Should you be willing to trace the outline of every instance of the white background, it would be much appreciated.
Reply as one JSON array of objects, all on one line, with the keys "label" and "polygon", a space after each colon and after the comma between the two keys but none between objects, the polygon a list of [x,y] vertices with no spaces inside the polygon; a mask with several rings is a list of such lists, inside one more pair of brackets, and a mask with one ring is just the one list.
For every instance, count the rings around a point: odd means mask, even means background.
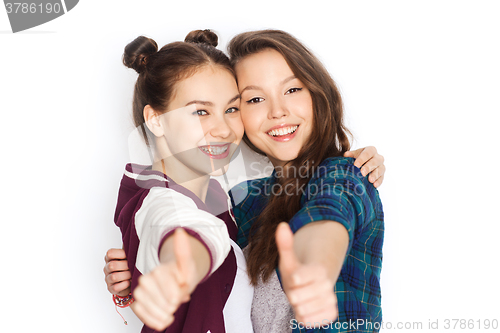
[{"label": "white background", "polygon": [[[122,311],[130,325],[124,326],[113,305],[103,279],[103,257],[108,248],[121,246],[120,232],[112,221],[118,186],[128,156],[127,139],[133,127],[130,115],[132,91],[136,73],[120,64],[124,45],[142,33],[155,39],[159,45],[182,39],[193,29],[211,28],[218,32],[223,50],[231,37],[243,31],[273,27],[290,32],[312,49],[326,65],[343,93],[349,125],[355,136],[354,147],[373,145],[386,157],[387,175],[380,191],[385,210],[386,228],[382,277],[384,322],[396,323],[423,322],[423,329],[414,332],[437,331],[427,329],[429,320],[438,321],[441,332],[447,319],[500,319],[499,256],[498,246],[500,198],[498,168],[500,93],[500,4],[496,1],[274,1],[215,2],[123,1],[82,1],[69,13],[53,21],[24,32],[12,34],[6,13],[0,9],[0,80],[2,201],[0,205],[1,219],[1,331],[100,332],[138,332],[141,326],[129,311]],[[480,332],[477,321],[472,332]]]}]

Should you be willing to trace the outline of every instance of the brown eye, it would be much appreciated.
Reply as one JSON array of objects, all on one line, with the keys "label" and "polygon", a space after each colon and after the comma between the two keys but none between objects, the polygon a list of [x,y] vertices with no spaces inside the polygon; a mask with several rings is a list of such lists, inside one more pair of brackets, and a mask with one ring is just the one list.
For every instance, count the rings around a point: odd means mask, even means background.
[{"label": "brown eye", "polygon": [[302,90],[302,88],[293,88],[289,89],[286,93],[287,94],[289,94],[297,92]]},{"label": "brown eye", "polygon": [[256,98],[253,98],[245,102],[254,104],[257,103],[261,102],[265,99],[258,97],[254,97]]}]

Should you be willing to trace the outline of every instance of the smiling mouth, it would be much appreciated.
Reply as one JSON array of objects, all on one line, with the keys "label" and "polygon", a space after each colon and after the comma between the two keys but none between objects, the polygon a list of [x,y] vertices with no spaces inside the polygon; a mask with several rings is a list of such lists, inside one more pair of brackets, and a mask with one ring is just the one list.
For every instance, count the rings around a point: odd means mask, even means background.
[{"label": "smiling mouth", "polygon": [[269,135],[273,137],[279,137],[293,134],[297,129],[299,126],[300,125],[297,125],[293,126],[285,127],[281,128],[272,130],[266,133]]},{"label": "smiling mouth", "polygon": [[230,144],[228,143],[229,144],[219,145],[211,145],[199,146],[199,149],[206,154],[213,158],[223,158],[227,156],[229,151],[228,150]]}]

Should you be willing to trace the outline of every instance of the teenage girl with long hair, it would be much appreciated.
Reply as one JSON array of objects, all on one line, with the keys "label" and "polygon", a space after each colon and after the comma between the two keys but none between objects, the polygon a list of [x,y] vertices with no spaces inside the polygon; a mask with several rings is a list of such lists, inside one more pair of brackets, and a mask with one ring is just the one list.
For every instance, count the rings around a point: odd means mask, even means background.
[{"label": "teenage girl with long hair", "polygon": [[[231,190],[237,204],[234,209],[239,229],[238,243],[243,249],[248,243],[247,256],[248,273],[255,288],[252,316],[255,332],[282,332],[291,327],[296,330],[314,326],[316,331],[335,332],[352,330],[352,323],[356,323],[356,332],[376,331],[382,320],[380,282],[384,228],[382,205],[376,189],[354,164],[354,159],[343,156],[351,148],[343,118],[343,106],[340,94],[330,75],[319,61],[306,47],[290,34],[275,30],[245,32],[232,39],[228,47],[231,60],[236,71],[241,99],[241,115],[245,130],[244,140],[254,150],[267,156],[276,168],[271,177],[247,182]],[[287,308],[291,311],[280,311]]]}]

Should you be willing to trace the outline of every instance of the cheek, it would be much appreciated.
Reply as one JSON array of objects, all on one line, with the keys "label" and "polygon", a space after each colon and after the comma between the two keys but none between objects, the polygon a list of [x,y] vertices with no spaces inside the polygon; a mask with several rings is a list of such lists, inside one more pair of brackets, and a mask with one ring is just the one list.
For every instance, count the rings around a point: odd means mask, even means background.
[{"label": "cheek", "polygon": [[299,101],[300,102],[296,105],[299,107],[300,116],[305,119],[312,119],[313,117],[313,104],[311,96],[310,95],[306,97],[305,97]]},{"label": "cheek", "polygon": [[249,112],[242,112],[241,114],[241,118],[244,128],[246,134],[250,137],[257,134],[259,127],[260,121],[256,114],[252,114]]},{"label": "cheek", "polygon": [[178,114],[172,114],[171,118],[166,119],[166,135],[171,139],[169,140],[190,142],[194,140],[200,140],[200,138],[204,137],[206,132],[206,124],[199,119],[201,118],[184,115],[179,112]]},{"label": "cheek", "polygon": [[230,126],[235,135],[236,135],[238,143],[240,142],[243,136],[244,132],[243,122],[242,121],[240,117],[233,119],[230,124]]}]

